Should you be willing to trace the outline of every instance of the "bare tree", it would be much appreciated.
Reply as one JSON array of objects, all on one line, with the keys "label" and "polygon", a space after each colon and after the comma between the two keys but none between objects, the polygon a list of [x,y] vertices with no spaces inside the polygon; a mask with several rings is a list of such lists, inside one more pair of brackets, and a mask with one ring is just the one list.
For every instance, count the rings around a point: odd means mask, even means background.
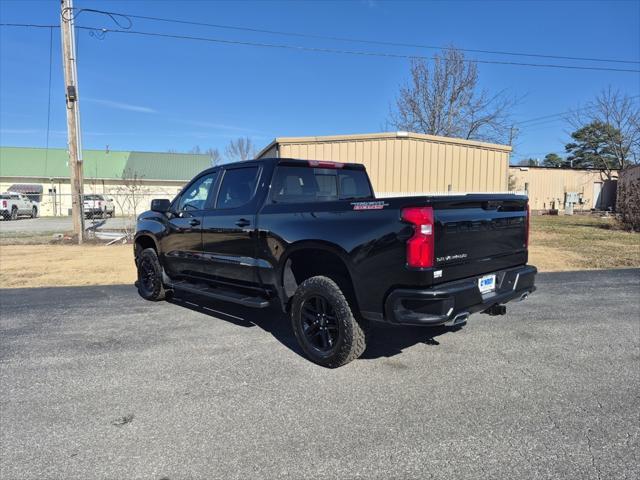
[{"label": "bare tree", "polygon": [[504,143],[512,143],[514,133],[510,119],[511,109],[518,101],[503,90],[492,94],[479,88],[477,64],[466,59],[463,52],[451,46],[440,54],[436,55],[432,66],[422,59],[413,59],[410,66],[411,79],[408,84],[402,87],[390,115],[389,122],[397,129],[427,134]]},{"label": "bare tree", "polygon": [[119,209],[125,219],[124,226],[124,232],[127,239],[132,239],[135,232],[135,227],[138,213],[141,209],[141,204],[145,198],[145,188],[142,182],[142,178],[137,172],[127,169],[123,172],[122,179],[122,183],[113,190],[113,198]]},{"label": "bare tree", "polygon": [[230,141],[225,151],[227,158],[231,161],[243,161],[251,159],[255,156],[256,152],[255,146],[250,138],[246,137],[241,137],[237,139]]},{"label": "bare tree", "polygon": [[640,100],[636,97],[631,97],[609,87],[600,92],[595,99],[586,104],[586,106],[575,111],[568,119],[569,123],[576,129],[581,129],[588,125],[595,124],[601,124],[611,128],[602,129],[607,150],[614,157],[616,169],[622,169],[632,164],[640,163]]},{"label": "bare tree", "polygon": [[221,160],[221,155],[218,149],[214,148],[208,148],[204,153],[208,155],[210,159],[212,167],[218,164]]},{"label": "bare tree", "polygon": [[[216,148],[210,147],[206,149],[201,148],[198,144],[186,152],[190,154],[207,155],[210,159],[212,167],[220,162],[222,158],[220,151]],[[170,149],[169,153],[177,153],[175,150],[171,151]]]}]

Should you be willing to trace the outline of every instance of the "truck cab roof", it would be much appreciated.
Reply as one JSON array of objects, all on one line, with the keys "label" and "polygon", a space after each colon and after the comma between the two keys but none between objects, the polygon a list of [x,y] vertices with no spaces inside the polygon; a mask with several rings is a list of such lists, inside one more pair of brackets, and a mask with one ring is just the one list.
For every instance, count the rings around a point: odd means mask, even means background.
[{"label": "truck cab roof", "polygon": [[281,158],[271,157],[269,158],[264,158],[233,162],[216,165],[206,170],[207,171],[223,168],[227,168],[239,166],[245,166],[266,164],[275,165],[306,166],[316,168],[343,169],[354,170],[365,170],[365,166],[363,164],[353,163],[345,163],[322,160],[307,160],[291,158]]}]

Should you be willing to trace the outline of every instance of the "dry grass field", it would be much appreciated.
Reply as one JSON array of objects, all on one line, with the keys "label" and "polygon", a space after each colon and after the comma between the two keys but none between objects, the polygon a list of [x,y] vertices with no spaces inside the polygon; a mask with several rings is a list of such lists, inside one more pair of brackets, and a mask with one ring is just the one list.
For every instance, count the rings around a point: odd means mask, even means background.
[{"label": "dry grass field", "polygon": [[[0,245],[0,288],[125,284],[132,284],[136,277],[131,245],[98,246],[94,245],[79,246],[39,244]],[[611,219],[588,216],[534,216],[532,220],[532,228],[530,252],[530,263],[537,266],[540,271],[555,271],[633,267],[640,267],[640,234],[627,232],[615,229]]]},{"label": "dry grass field", "polygon": [[118,245],[109,246],[95,245],[43,245],[0,245],[0,288],[11,288],[57,286],[103,285],[117,284],[132,284],[136,277],[132,245]]},{"label": "dry grass field", "polygon": [[577,215],[575,216],[533,216],[530,243],[530,263],[537,266],[540,271],[557,271],[635,267],[640,267],[640,233],[633,233],[618,229],[614,219],[607,217]]}]

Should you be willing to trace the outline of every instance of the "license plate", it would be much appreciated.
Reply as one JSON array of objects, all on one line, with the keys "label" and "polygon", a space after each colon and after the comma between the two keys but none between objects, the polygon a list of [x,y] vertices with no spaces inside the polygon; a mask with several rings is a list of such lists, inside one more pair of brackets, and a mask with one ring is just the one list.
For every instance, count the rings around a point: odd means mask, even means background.
[{"label": "license plate", "polygon": [[494,275],[486,275],[478,279],[478,286],[481,294],[487,293],[495,290],[496,276]]}]

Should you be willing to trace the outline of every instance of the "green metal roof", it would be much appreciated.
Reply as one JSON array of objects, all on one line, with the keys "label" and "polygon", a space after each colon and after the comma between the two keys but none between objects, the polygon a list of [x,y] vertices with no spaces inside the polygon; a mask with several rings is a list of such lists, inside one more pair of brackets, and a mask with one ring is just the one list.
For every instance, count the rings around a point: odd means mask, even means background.
[{"label": "green metal roof", "polygon": [[[91,150],[84,150],[83,155],[84,179],[119,179],[136,175],[140,178],[148,180],[189,180],[199,172],[211,166],[209,155],[195,154],[167,153]],[[26,148],[20,147],[0,147],[0,177],[65,178],[69,177],[68,153],[65,149]]]}]

